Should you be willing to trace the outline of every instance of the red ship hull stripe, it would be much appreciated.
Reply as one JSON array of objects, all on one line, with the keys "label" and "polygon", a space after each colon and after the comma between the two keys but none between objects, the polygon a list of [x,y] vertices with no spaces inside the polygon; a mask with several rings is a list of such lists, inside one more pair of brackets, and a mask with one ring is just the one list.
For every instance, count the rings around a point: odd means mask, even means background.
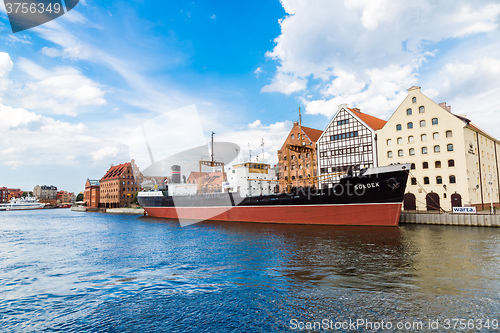
[{"label": "red ship hull stripe", "polygon": [[402,203],[389,203],[387,204],[364,204],[330,205],[272,206],[251,206],[219,207],[145,207],[148,216],[186,220],[200,220],[246,222],[269,223],[298,224],[339,225],[384,226],[398,226]]}]

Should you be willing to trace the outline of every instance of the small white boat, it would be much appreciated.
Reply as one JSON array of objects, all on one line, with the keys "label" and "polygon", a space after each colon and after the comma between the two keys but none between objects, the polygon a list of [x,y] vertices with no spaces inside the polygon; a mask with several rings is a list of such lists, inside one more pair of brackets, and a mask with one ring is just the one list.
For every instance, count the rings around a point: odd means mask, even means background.
[{"label": "small white boat", "polygon": [[44,207],[46,203],[40,203],[37,197],[26,197],[24,198],[11,198],[11,199],[8,203],[0,204],[0,211],[19,210],[27,210],[40,209]]}]

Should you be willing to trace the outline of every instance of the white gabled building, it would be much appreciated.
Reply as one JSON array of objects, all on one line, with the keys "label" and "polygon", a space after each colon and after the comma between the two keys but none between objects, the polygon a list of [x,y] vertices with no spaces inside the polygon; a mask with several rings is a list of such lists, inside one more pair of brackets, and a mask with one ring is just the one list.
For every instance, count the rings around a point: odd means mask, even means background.
[{"label": "white gabled building", "polygon": [[349,167],[353,167],[353,170],[357,170],[367,167],[374,167],[378,166],[377,156],[376,131],[384,126],[385,121],[376,117],[363,113],[358,108],[348,108],[346,104],[341,104],[337,111],[320,137],[317,142],[318,172],[321,187],[330,186],[339,179],[333,175],[338,173],[347,171]]},{"label": "white gabled building", "polygon": [[474,206],[484,210],[492,203],[497,207],[499,203],[499,174],[500,142],[479,128],[463,115],[451,114],[451,107],[443,103],[438,104],[420,92],[420,87],[415,86],[408,89],[408,95],[390,118],[382,129],[378,131],[378,139],[379,165],[399,163],[412,163],[404,201],[404,210],[430,210],[443,209],[449,212],[453,207]]}]

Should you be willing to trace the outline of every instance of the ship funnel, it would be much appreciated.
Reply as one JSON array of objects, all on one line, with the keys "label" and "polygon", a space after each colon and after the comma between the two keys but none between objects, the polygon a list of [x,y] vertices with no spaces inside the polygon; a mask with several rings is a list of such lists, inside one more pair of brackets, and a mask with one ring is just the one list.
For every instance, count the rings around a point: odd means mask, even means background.
[{"label": "ship funnel", "polygon": [[177,184],[181,183],[181,169],[180,165],[172,165],[171,169],[172,171],[171,179],[171,183]]}]

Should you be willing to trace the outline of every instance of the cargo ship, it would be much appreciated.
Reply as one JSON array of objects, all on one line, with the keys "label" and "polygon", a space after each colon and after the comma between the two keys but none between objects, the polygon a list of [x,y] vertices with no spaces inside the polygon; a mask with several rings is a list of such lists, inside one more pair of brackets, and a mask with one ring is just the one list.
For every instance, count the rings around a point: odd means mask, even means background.
[{"label": "cargo ship", "polygon": [[170,182],[161,188],[155,185],[151,190],[139,192],[137,198],[148,216],[174,219],[186,224],[202,221],[228,221],[262,223],[369,226],[397,226],[401,212],[403,197],[411,164],[400,164],[381,167],[367,168],[356,171],[351,170],[342,175],[338,175],[338,181],[323,188],[302,188],[292,187],[283,193],[278,193],[274,171],[265,163],[248,162],[233,166],[227,170],[227,180],[223,184],[219,193],[203,193],[199,184],[180,183],[180,166],[171,167],[174,172]]}]

